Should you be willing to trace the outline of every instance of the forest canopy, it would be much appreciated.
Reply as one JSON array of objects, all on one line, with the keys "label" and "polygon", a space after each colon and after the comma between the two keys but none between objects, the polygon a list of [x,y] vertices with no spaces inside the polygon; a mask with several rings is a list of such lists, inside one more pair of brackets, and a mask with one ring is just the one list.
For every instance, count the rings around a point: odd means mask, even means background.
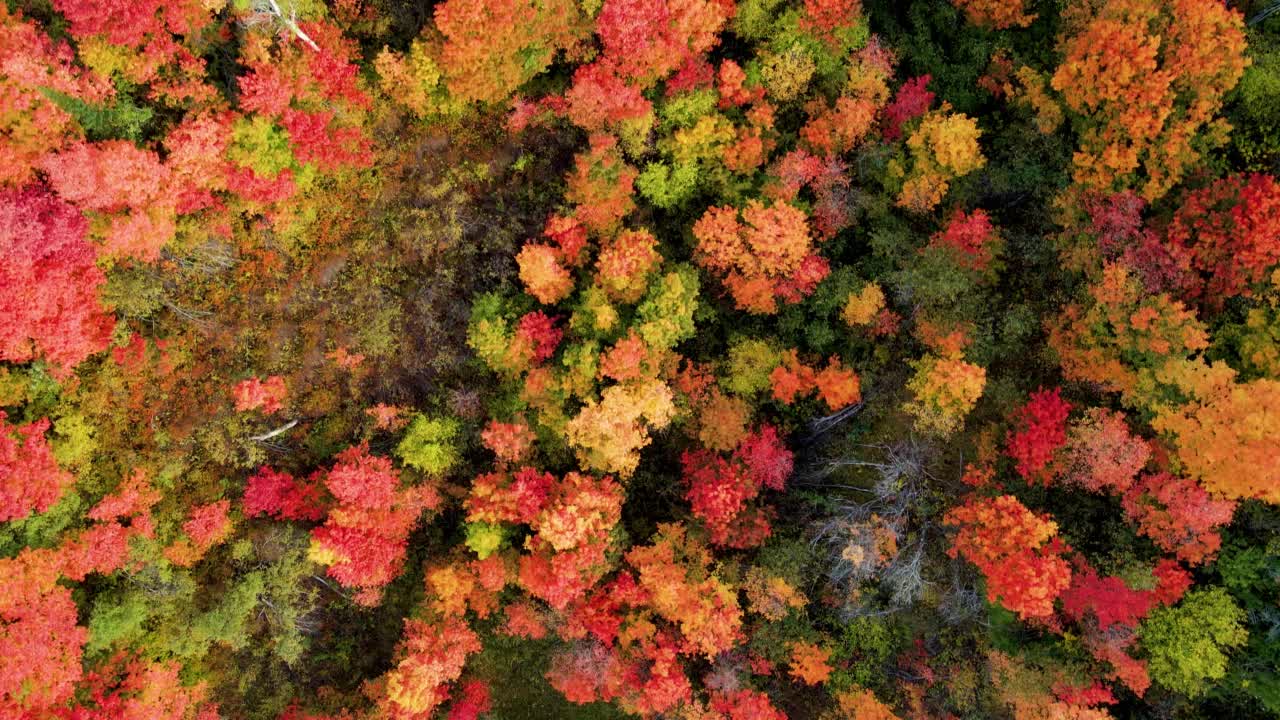
[{"label": "forest canopy", "polygon": [[6,0],[0,7],[0,720],[887,720],[1280,718],[1280,2],[1249,0]]}]

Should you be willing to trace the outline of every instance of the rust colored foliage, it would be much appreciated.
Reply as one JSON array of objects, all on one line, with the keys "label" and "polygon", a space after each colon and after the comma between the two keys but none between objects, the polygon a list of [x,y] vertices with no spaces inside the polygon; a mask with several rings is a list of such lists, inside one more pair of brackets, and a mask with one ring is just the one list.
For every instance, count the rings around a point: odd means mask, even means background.
[{"label": "rust colored foliage", "polygon": [[287,473],[279,472],[263,466],[247,480],[243,498],[243,511],[246,516],[265,514],[284,520],[318,521],[324,518],[326,510],[319,485],[319,474],[304,481],[297,480]]},{"label": "rust colored foliage", "polygon": [[851,689],[840,693],[835,696],[838,706],[844,717],[851,718],[855,720],[898,720],[898,717],[889,706],[880,701],[870,690],[862,689]]},{"label": "rust colored foliage", "polygon": [[930,247],[945,248],[951,251],[957,262],[963,269],[980,272],[985,272],[989,270],[999,247],[999,238],[985,210],[977,209],[969,213],[959,211],[952,215],[944,229],[931,238]]},{"label": "rust colored foliage", "polygon": [[732,10],[733,6],[713,0],[605,0],[597,21],[597,32],[604,49],[605,61],[613,65],[622,76],[636,80],[640,86],[645,87],[673,72],[692,58],[701,55],[718,43],[720,31]]},{"label": "rust colored foliage", "polygon": [[376,605],[380,599],[382,588],[399,574],[403,564],[408,537],[423,511],[437,507],[441,501],[434,488],[427,486],[399,488],[399,476],[388,459],[369,454],[366,445],[349,447],[337,456],[338,461],[325,477],[326,486],[337,502],[323,525],[312,531],[311,558],[327,567],[327,573],[345,586],[359,589],[355,600],[368,605]]},{"label": "rust colored foliage", "polygon": [[419,720],[430,717],[433,711],[449,697],[449,684],[458,679],[468,657],[482,649],[479,638],[462,618],[448,618],[436,623],[415,619],[406,619],[403,638],[397,650],[398,660],[395,666],[385,677],[385,695],[380,703],[380,709],[390,717],[402,720]]},{"label": "rust colored foliage", "polygon": [[627,562],[636,570],[639,584],[650,596],[649,606],[662,618],[678,626],[684,638],[698,654],[711,658],[735,646],[741,638],[742,615],[738,603],[736,590],[710,573],[711,556],[704,546],[691,536],[683,526],[672,524],[659,525],[658,534],[651,545],[634,547],[626,555]]},{"label": "rust colored foliage", "polygon": [[115,320],[104,312],[98,301],[98,289],[106,279],[94,262],[95,252],[85,239],[87,224],[77,210],[35,186],[21,191],[0,189],[0,254],[6,259],[0,267],[0,350],[0,360],[24,363],[41,357],[51,364],[56,374],[63,377],[88,356],[107,348]]},{"label": "rust colored foliage", "polygon": [[1071,567],[1061,556],[1064,548],[1057,538],[1057,524],[1046,517],[1034,514],[1012,495],[991,498],[972,498],[945,514],[945,521],[960,528],[949,552],[952,557],[961,555],[978,567],[987,579],[987,596],[993,602],[997,601],[1024,619],[1047,618],[1053,615],[1053,602],[1071,583]]},{"label": "rust colored foliage", "polygon": [[1131,434],[1123,414],[1099,408],[1091,408],[1069,428],[1066,445],[1064,480],[1094,492],[1123,493],[1128,489],[1151,455],[1150,447],[1146,441]]},{"label": "rust colored foliage", "polygon": [[721,277],[738,308],[756,314],[773,314],[777,312],[777,300],[792,303],[798,302],[813,291],[829,271],[828,262],[815,253],[805,214],[787,203],[776,203],[768,207],[753,199],[741,212],[730,206],[710,207],[694,226],[693,231],[698,244],[695,258],[701,266]]},{"label": "rust colored foliage", "polygon": [[240,382],[232,390],[236,411],[241,412],[259,409],[266,415],[275,414],[281,410],[288,392],[283,376],[273,375],[263,379],[253,377]]},{"label": "rust colored foliage", "polygon": [[579,223],[592,233],[607,236],[616,230],[621,220],[635,208],[632,196],[637,171],[624,161],[617,147],[617,140],[613,136],[598,134],[591,137],[589,150],[576,156],[574,170],[569,176],[566,200],[577,205],[574,216]]},{"label": "rust colored foliage", "polygon": [[798,397],[810,396],[815,390],[831,411],[836,411],[861,400],[861,389],[860,378],[852,369],[844,368],[836,355],[830,357],[825,368],[820,371],[801,362],[795,349],[782,352],[780,364],[770,372],[769,381],[773,398],[786,405],[794,403]]},{"label": "rust colored foliage", "polygon": [[806,642],[795,642],[790,644],[790,653],[789,674],[794,678],[807,685],[814,685],[826,682],[833,669],[828,663],[831,657],[831,652],[812,643]]},{"label": "rust colored foliage", "polygon": [[539,243],[527,243],[515,258],[519,268],[519,275],[527,293],[543,304],[554,304],[565,298],[572,291],[574,282],[571,273],[561,262],[560,255],[553,247]]},{"label": "rust colored foliage", "polygon": [[1251,287],[1266,280],[1280,261],[1280,185],[1269,175],[1254,174],[1250,176],[1236,175],[1221,179],[1202,189],[1191,192],[1182,200],[1167,230],[1167,239],[1175,256],[1181,256],[1197,275],[1188,279],[1186,290],[1192,298],[1200,298],[1213,307],[1221,307],[1225,299],[1239,295],[1251,296]]},{"label": "rust colored foliage", "polygon": [[1137,523],[1140,532],[1154,541],[1161,549],[1175,554],[1178,559],[1193,565],[1198,565],[1212,558],[1221,546],[1221,538],[1217,530],[1231,521],[1236,505],[1236,501],[1214,498],[1194,481],[1162,472],[1145,475],[1123,495],[1123,507],[1129,518]]},{"label": "rust colored foliage", "polygon": [[70,715],[77,720],[118,720],[122,718],[141,720],[216,720],[219,716],[217,705],[207,702],[207,686],[203,681],[187,687],[179,676],[181,666],[176,662],[154,662],[120,653],[87,674],[78,691],[88,700]]},{"label": "rust colored foliage", "polygon": [[1006,452],[1016,463],[1016,470],[1026,481],[1038,480],[1048,485],[1056,469],[1053,465],[1055,453],[1067,443],[1067,419],[1072,406],[1060,397],[1060,387],[1049,390],[1042,389],[1033,393],[1027,403],[1017,410],[1014,420],[1014,428],[1009,431],[1006,441]]},{"label": "rust colored foliage", "polygon": [[129,530],[114,521],[94,525],[53,548],[24,549],[16,557],[0,559],[0,576],[6,579],[0,589],[0,654],[5,660],[0,666],[0,715],[17,718],[49,716],[69,702],[82,675],[82,648],[88,637],[86,629],[77,625],[77,610],[70,588],[57,583],[60,578],[81,582],[89,573],[109,573],[119,568],[127,558]]},{"label": "rust colored foliage", "polygon": [[1048,322],[1049,344],[1057,356],[1067,379],[1097,383],[1107,390],[1124,393],[1126,402],[1134,405],[1148,402],[1153,373],[1171,359],[1186,357],[1209,346],[1205,326],[1184,305],[1165,294],[1151,295],[1129,269],[1118,263],[1109,263],[1104,267],[1101,278],[1088,288],[1089,302],[1069,305],[1060,316]]},{"label": "rust colored foliage", "polygon": [[1226,140],[1223,121],[1213,119],[1226,93],[1236,86],[1246,66],[1244,25],[1240,13],[1214,0],[1182,0],[1155,4],[1140,0],[1108,0],[1092,6],[1081,2],[1075,9],[1084,16],[1065,40],[1066,58],[1053,77],[1051,86],[1060,92],[1069,107],[1086,119],[1080,127],[1080,147],[1074,159],[1076,183],[1104,193],[1134,188],[1148,201],[1162,197],[1200,157],[1193,142],[1206,126],[1210,130],[1202,137],[1212,146]]},{"label": "rust colored foliage", "polygon": [[834,49],[839,47],[842,33],[854,27],[863,20],[861,0],[805,0],[803,7],[803,14],[800,24],[802,28],[818,37]]},{"label": "rust colored foliage", "polygon": [[645,230],[624,231],[602,246],[597,262],[597,280],[612,300],[623,303],[633,304],[640,300],[647,288],[650,275],[661,264],[662,258],[658,250],[659,243],[652,233]]},{"label": "rust colored foliage", "polygon": [[467,100],[494,102],[503,100],[520,85],[549,66],[556,52],[573,44],[582,34],[584,29],[577,3],[572,0],[550,0],[534,3],[506,0],[449,0],[436,7],[434,16],[436,27],[446,38],[440,57],[450,92]]},{"label": "rust colored foliage", "polygon": [[690,503],[694,514],[708,529],[713,544],[737,548],[753,547],[762,543],[771,533],[769,522],[762,509],[748,505],[765,488],[781,491],[793,465],[792,453],[783,445],[773,426],[765,426],[745,438],[729,458],[707,450],[686,451],[681,457],[685,483],[689,486],[685,496]]},{"label": "rust colored foliage", "polygon": [[0,522],[23,518],[34,512],[39,513],[46,511],[57,502],[75,481],[75,477],[58,466],[44,435],[51,423],[45,419],[19,426],[12,426],[6,422],[7,414],[0,409]]},{"label": "rust colored foliage", "polygon": [[564,95],[568,103],[567,114],[571,122],[589,132],[597,132],[614,127],[621,133],[626,134],[639,130],[646,130],[653,118],[653,107],[636,86],[628,84],[625,79],[617,74],[615,65],[605,62],[598,62],[578,68],[575,72],[572,86]]},{"label": "rust colored foliage", "polygon": [[493,452],[501,460],[507,462],[518,462],[528,454],[535,439],[533,432],[524,422],[504,423],[491,420],[486,426],[481,435],[484,445]]},{"label": "rust colored foliage", "polygon": [[1026,0],[953,0],[953,4],[963,11],[970,22],[976,25],[996,29],[1007,29],[1013,27],[1028,27],[1035,19],[1037,15],[1026,13]]}]

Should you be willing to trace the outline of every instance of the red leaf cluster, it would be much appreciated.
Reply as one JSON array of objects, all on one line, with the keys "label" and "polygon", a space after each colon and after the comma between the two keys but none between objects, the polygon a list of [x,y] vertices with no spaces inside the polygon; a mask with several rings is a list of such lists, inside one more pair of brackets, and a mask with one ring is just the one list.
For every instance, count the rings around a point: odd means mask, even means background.
[{"label": "red leaf cluster", "polygon": [[1006,441],[1006,453],[1016,461],[1016,470],[1026,480],[1040,480],[1047,484],[1051,478],[1053,469],[1051,465],[1057,450],[1065,445],[1067,438],[1067,419],[1072,406],[1060,397],[1060,387],[1049,390],[1042,389],[1032,393],[1029,401],[1016,412],[1014,424],[1017,429],[1009,432]]}]

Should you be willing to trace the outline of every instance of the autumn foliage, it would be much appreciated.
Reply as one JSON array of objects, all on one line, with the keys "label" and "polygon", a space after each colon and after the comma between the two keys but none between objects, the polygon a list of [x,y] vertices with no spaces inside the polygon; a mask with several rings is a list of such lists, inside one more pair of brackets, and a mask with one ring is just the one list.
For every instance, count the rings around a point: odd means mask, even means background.
[{"label": "autumn foliage", "polygon": [[1010,717],[1021,720],[1280,715],[1274,620],[1280,597],[1280,186],[1280,48],[1267,4],[1203,0],[910,0],[441,0],[436,3],[56,0],[0,6],[0,719],[27,720],[321,720],[608,716],[700,720]]}]

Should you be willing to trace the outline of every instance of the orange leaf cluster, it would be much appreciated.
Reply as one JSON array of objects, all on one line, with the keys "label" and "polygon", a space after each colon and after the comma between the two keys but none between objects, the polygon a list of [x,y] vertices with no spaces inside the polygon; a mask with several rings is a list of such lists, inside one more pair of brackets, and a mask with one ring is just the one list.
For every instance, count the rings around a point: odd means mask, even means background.
[{"label": "orange leaf cluster", "polygon": [[[1155,4],[1140,0],[1107,0],[1087,10],[1065,42],[1066,58],[1052,78],[1052,87],[1061,92],[1069,108],[1087,118],[1075,158],[1075,182],[1105,193],[1136,187],[1148,201],[1162,197],[1200,157],[1193,143],[1202,127],[1210,123],[1209,143],[1220,143],[1224,136],[1220,121],[1210,122],[1226,94],[1239,82],[1246,65],[1244,23],[1240,13],[1214,0],[1182,0]],[[1145,181],[1138,176],[1145,170]]]},{"label": "orange leaf cluster", "polygon": [[1061,556],[1063,548],[1057,538],[1057,525],[1050,519],[1034,514],[1012,495],[991,498],[972,498],[946,513],[945,522],[960,528],[949,552],[950,556],[962,555],[979,568],[987,579],[988,597],[992,602],[998,601],[1024,619],[1046,618],[1052,615],[1054,599],[1071,584],[1071,568]]},{"label": "orange leaf cluster", "polygon": [[710,659],[735,646],[741,637],[741,614],[735,590],[710,573],[711,554],[680,525],[666,524],[660,526],[653,545],[635,547],[626,554],[627,562],[636,570],[640,586],[650,594],[649,606],[662,618],[678,625],[686,641],[699,653]]},{"label": "orange leaf cluster", "polygon": [[838,356],[831,356],[825,368],[819,371],[799,361],[797,351],[793,349],[781,353],[781,363],[771,371],[769,378],[773,397],[783,404],[790,405],[800,396],[806,396],[816,391],[830,410],[836,411],[861,400],[860,379],[852,369],[844,368]]},{"label": "orange leaf cluster", "polygon": [[451,93],[470,101],[497,102],[504,99],[520,85],[549,66],[556,52],[576,42],[585,29],[577,3],[572,0],[551,0],[534,4],[517,0],[448,0],[436,6],[434,14],[435,26],[446,37],[440,58]]},{"label": "orange leaf cluster", "polygon": [[385,677],[385,695],[380,702],[380,709],[396,720],[424,720],[432,716],[432,712],[449,697],[448,685],[460,676],[467,658],[482,649],[479,639],[462,618],[448,618],[434,624],[415,619],[406,619],[403,638],[397,650],[398,660],[395,666]]},{"label": "orange leaf cluster", "polygon": [[815,253],[805,214],[787,203],[776,203],[768,207],[753,199],[741,212],[729,206],[710,207],[692,229],[698,242],[696,260],[702,267],[720,276],[739,308],[755,314],[772,314],[777,312],[777,300],[794,303],[811,293],[828,272],[827,262]]},{"label": "orange leaf cluster", "polygon": [[1026,13],[1026,0],[952,0],[953,4],[964,12],[969,21],[976,25],[997,29],[1007,29],[1013,27],[1027,27],[1036,19],[1037,15]]},{"label": "orange leaf cluster", "polygon": [[1123,265],[1111,263],[1104,267],[1101,278],[1088,289],[1092,303],[1085,305],[1077,303],[1068,306],[1058,318],[1050,321],[1048,343],[1057,355],[1067,379],[1098,383],[1108,390],[1122,392],[1128,402],[1142,402],[1149,390],[1153,373],[1169,359],[1186,357],[1208,346],[1208,335],[1196,316],[1183,305],[1164,294],[1154,295],[1146,291],[1139,280]]},{"label": "orange leaf cluster", "polygon": [[263,379],[253,377],[240,382],[232,390],[236,410],[240,412],[261,409],[264,414],[270,415],[280,411],[283,407],[283,402],[288,393],[284,378],[278,375],[273,375]]},{"label": "orange leaf cluster", "polygon": [[491,420],[480,434],[485,447],[491,450],[501,461],[514,463],[518,462],[528,454],[536,437],[526,424],[522,422],[506,423]]},{"label": "orange leaf cluster", "polygon": [[1182,406],[1159,406],[1152,427],[1173,437],[1184,470],[1200,481],[1209,492],[1233,499],[1255,498],[1270,503],[1280,503],[1280,429],[1280,419],[1274,411],[1280,401],[1280,380],[1260,379],[1242,383],[1235,381],[1235,372],[1219,362],[1209,366],[1199,362],[1171,362],[1157,373],[1157,379],[1181,390],[1191,400]]},{"label": "orange leaf cluster", "polygon": [[790,661],[789,674],[793,677],[807,685],[815,685],[823,683],[829,678],[833,668],[828,663],[832,652],[822,648],[815,644],[808,642],[792,642],[790,646]]},{"label": "orange leaf cluster", "polygon": [[661,264],[662,258],[658,251],[658,240],[649,231],[623,231],[611,240],[603,244],[597,260],[597,281],[611,299],[622,303],[633,304],[640,300],[647,288],[650,275]]}]

